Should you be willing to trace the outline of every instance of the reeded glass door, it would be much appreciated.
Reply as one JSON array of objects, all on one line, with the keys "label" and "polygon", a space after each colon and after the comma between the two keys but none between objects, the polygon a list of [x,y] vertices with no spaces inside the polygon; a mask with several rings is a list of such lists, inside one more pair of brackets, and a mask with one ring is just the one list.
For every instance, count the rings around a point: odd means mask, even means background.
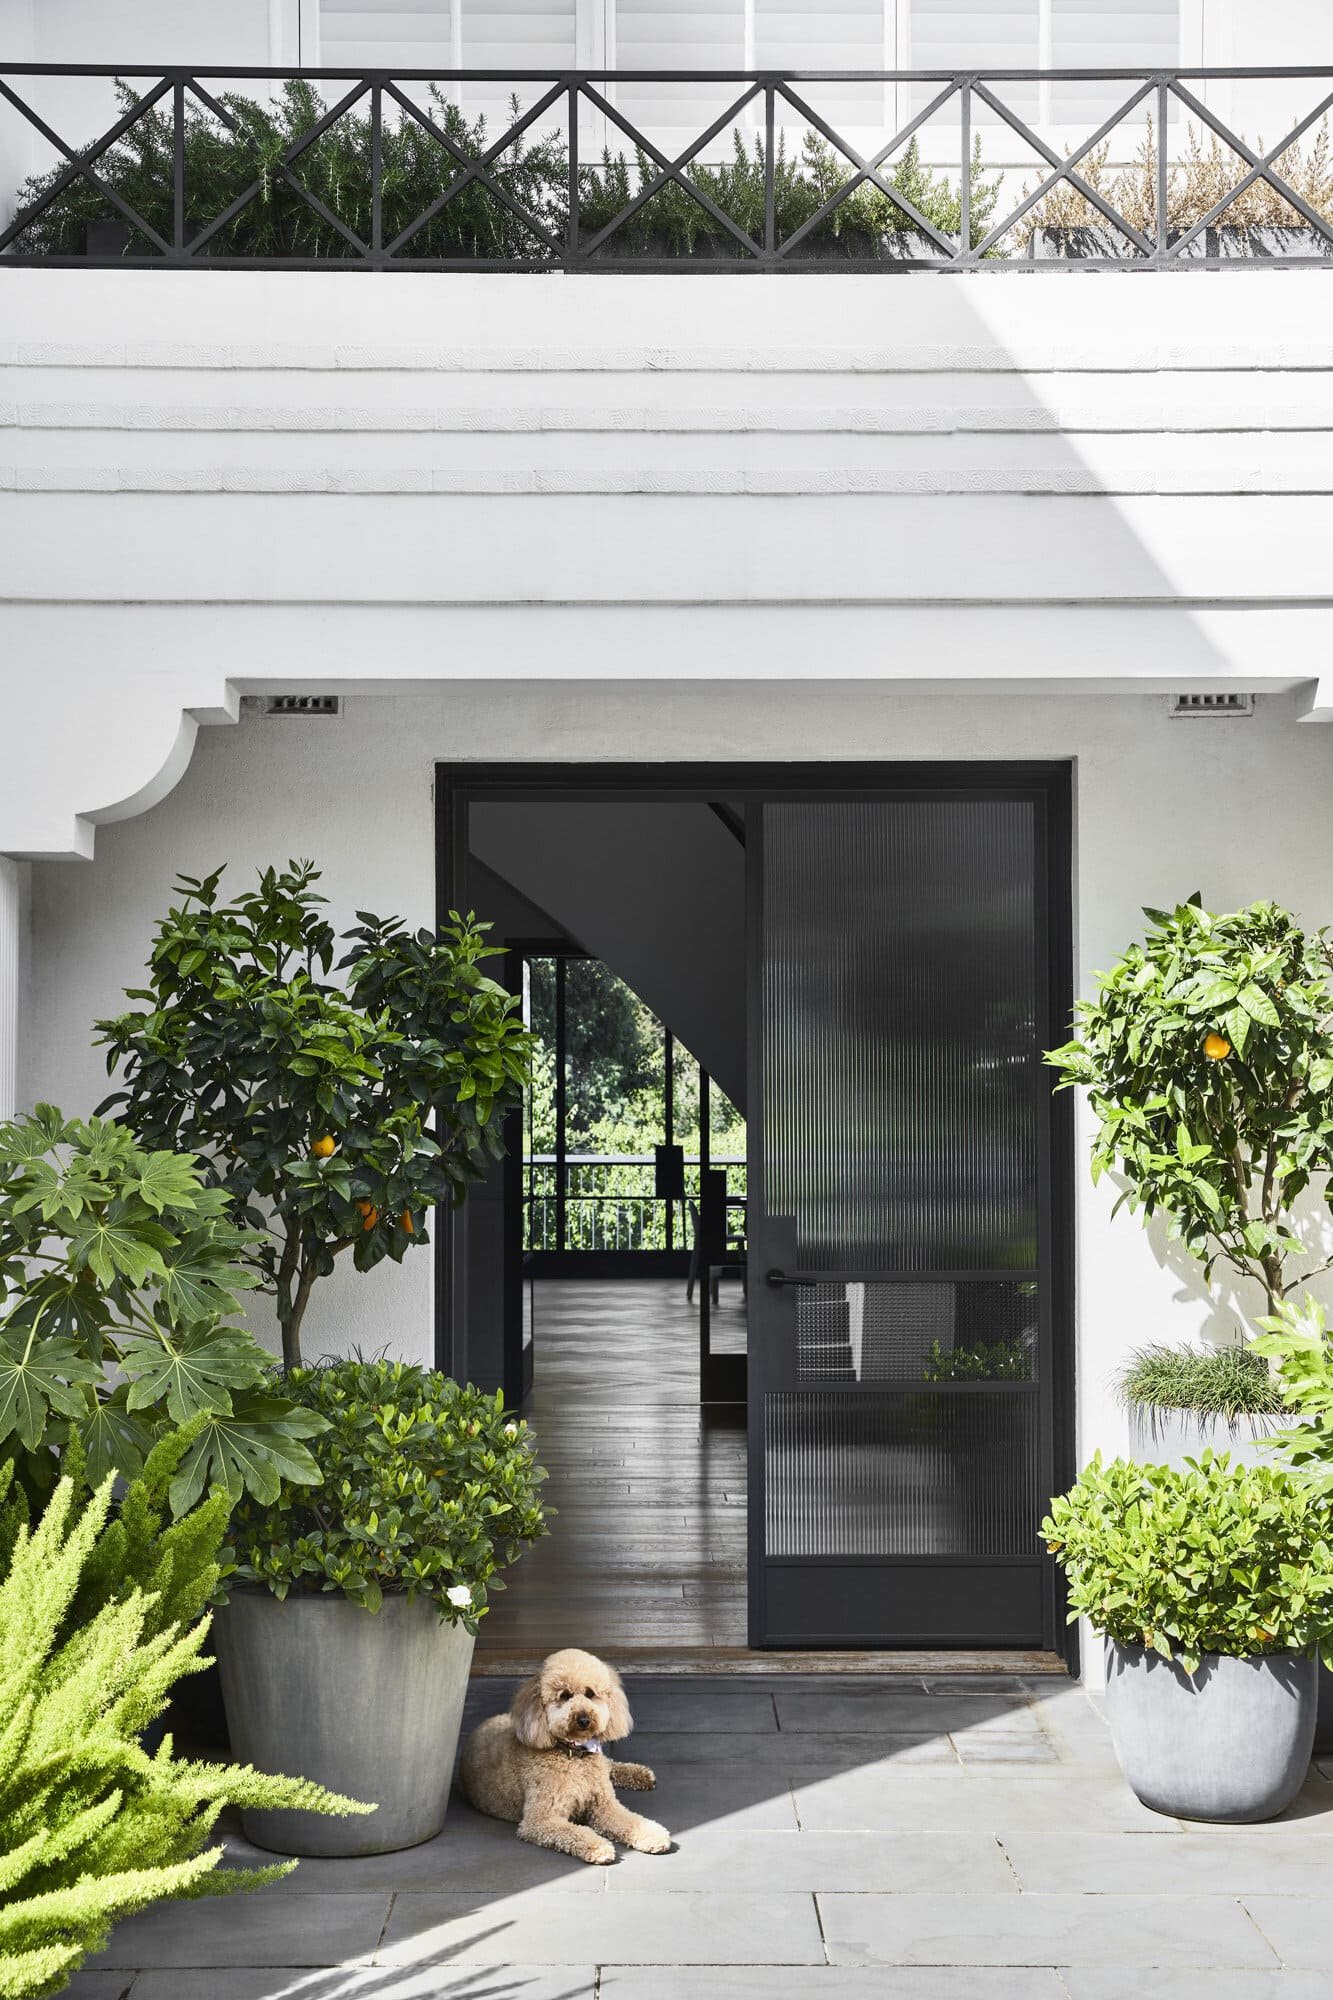
[{"label": "reeded glass door", "polygon": [[1051,1044],[1050,818],[1064,798],[1033,788],[905,790],[860,797],[798,797],[749,809],[747,853],[751,902],[750,1425],[751,1641],[758,1645],[1037,1647],[1056,1643],[1054,1585],[1036,1531],[1052,1482],[1052,1102],[1041,1050]]}]

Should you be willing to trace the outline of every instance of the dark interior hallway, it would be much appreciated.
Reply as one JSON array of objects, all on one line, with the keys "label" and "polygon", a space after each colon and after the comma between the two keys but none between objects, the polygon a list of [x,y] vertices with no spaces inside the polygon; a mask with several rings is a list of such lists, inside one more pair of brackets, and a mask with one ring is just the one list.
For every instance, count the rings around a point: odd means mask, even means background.
[{"label": "dark interior hallway", "polygon": [[[686,1301],[683,1279],[620,1281],[543,1280],[535,1286],[535,1382],[526,1412],[537,1433],[539,1458],[551,1474],[545,1494],[557,1514],[550,1537],[527,1554],[493,1602],[478,1641],[478,1664],[509,1665],[570,1643],[611,1654],[623,1663],[633,1657],[745,1647],[746,1438],[741,1411],[703,1411],[698,1400],[698,1311]],[[739,1284],[724,1280],[714,1320],[714,1346],[744,1342],[744,1319]]]}]

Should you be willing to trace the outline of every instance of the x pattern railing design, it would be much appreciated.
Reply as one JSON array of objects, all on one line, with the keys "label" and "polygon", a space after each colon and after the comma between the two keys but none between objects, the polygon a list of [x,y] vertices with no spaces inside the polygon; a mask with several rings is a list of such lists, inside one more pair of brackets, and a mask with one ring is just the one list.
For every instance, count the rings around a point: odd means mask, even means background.
[{"label": "x pattern railing design", "polygon": [[[179,267],[195,263],[386,269],[679,269],[684,264],[767,271],[810,268],[811,239],[861,187],[875,188],[903,218],[905,254],[881,255],[861,268],[977,270],[1005,268],[1004,240],[1061,183],[1073,189],[1130,248],[1122,255],[1113,246],[1033,268],[1209,268],[1236,261],[1198,253],[1198,243],[1250,189],[1263,182],[1311,233],[1308,251],[1269,257],[1272,263],[1326,265],[1333,250],[1333,223],[1292,186],[1275,164],[1333,108],[1333,69],[1203,69],[1187,71],[835,72],[794,75],[722,72],[364,72],[272,161],[257,160],[254,180],[201,228],[188,230],[185,191],[187,101],[192,99],[238,141],[248,136],[231,109],[190,70],[163,69],[98,140],[79,150],[53,129],[15,85],[27,76],[119,77],[107,66],[12,65],[0,71],[0,97],[54,148],[65,164],[0,235],[0,262],[120,265],[121,255],[68,256],[25,250],[22,238],[78,181],[89,185],[151,249],[151,261]],[[217,256],[209,247],[247,206],[263,197],[274,176],[347,245],[339,259],[288,255]],[[1155,234],[1137,228],[1080,169],[1123,123],[1142,108],[1154,112],[1157,190]],[[369,232],[359,233],[299,177],[300,159],[351,110],[369,108]],[[150,111],[170,99],[172,228],[167,235],[118,192],[97,165]],[[386,241],[383,156],[386,102],[432,137],[455,172],[436,197]],[[1172,102],[1228,147],[1246,168],[1206,212],[1181,229],[1168,226]],[[721,207],[687,170],[754,105],[762,106],[763,240]],[[739,94],[682,152],[670,158],[606,94],[617,85],[732,85]],[[957,105],[959,229],[943,231],[889,178],[888,163],[933,119]],[[982,234],[973,225],[970,165],[978,103],[1022,141],[1048,171]],[[538,249],[528,256],[406,257],[419,233],[471,188],[481,190],[528,231]],[[1212,81],[1309,82],[1320,94],[1313,109],[1262,155],[1203,101],[1196,88]],[[1006,86],[1123,82],[1125,101],[1070,152],[1060,153],[1004,100]],[[779,128],[790,111],[820,137],[850,169],[835,190],[791,232],[780,237],[775,189]],[[867,157],[821,115],[808,98],[819,85],[896,84],[935,90],[928,102]],[[587,230],[580,170],[580,126],[588,111],[624,136],[655,171],[609,220]],[[408,92],[413,86],[489,83],[537,90],[536,98],[493,142],[473,154]],[[564,114],[565,137],[564,227],[555,230],[502,183],[498,162],[550,113]],[[729,254],[689,257],[624,253],[626,226],[669,186],[681,189],[735,247]],[[228,80],[281,83],[297,76],[313,85],[349,83],[349,71],[243,68],[227,71]]]}]

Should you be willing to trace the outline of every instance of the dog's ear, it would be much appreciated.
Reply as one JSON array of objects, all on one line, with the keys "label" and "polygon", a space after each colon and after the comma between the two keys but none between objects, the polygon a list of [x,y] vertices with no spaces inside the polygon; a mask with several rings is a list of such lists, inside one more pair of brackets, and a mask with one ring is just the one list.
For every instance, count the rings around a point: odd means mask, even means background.
[{"label": "dog's ear", "polygon": [[607,1694],[608,1717],[607,1741],[618,1742],[629,1736],[633,1727],[633,1720],[623,1686],[617,1674],[610,1670]]},{"label": "dog's ear", "polygon": [[552,1749],[555,1740],[549,1729],[540,1678],[535,1676],[520,1687],[511,1706],[510,1715],[517,1739],[527,1747],[539,1750]]}]

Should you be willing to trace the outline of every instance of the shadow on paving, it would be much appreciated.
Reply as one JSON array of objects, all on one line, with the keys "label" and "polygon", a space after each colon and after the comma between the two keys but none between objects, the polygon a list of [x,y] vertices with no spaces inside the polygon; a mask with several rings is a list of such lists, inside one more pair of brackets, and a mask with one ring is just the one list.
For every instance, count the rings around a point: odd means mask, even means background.
[{"label": "shadow on paving", "polygon": [[[164,1905],[119,1927],[108,1950],[73,1986],[79,2000],[331,2000],[592,2000],[597,1967],[785,1967],[830,1973],[814,1896],[920,1894],[1012,1896],[1018,1887],[1000,1840],[1182,1831],[1139,1805],[1119,1775],[1105,1726],[1089,1698],[1066,1681],[961,1675],[935,1681],[785,1676],[766,1680],[629,1678],[636,1728],[627,1753],[653,1765],[656,1793],[628,1801],[669,1826],[676,1844],[666,1857],[622,1853],[613,1866],[591,1867],[519,1842],[511,1825],[480,1816],[455,1794],[443,1835],[413,1850],[359,1860],[307,1860],[285,1881],[251,1898]],[[1293,1841],[1333,1836],[1333,1785],[1315,1770],[1298,1803],[1262,1837]],[[506,1707],[514,1684],[490,1678],[473,1681],[464,1728]],[[271,1858],[235,1837],[229,1855],[239,1864]]]}]

